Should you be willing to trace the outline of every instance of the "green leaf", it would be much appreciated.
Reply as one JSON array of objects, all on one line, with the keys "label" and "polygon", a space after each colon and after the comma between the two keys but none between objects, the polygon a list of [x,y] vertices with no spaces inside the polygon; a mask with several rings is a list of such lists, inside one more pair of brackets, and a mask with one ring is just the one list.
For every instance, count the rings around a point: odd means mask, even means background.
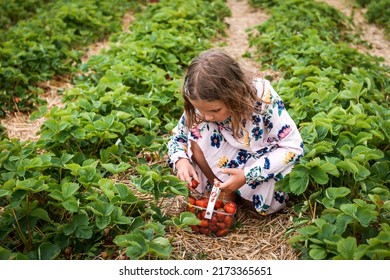
[{"label": "green leaf", "polygon": [[81,226],[85,226],[88,225],[88,216],[85,214],[79,214],[74,216],[72,221],[64,226],[63,229],[64,234],[68,236],[69,235],[71,235],[75,231],[77,227]]},{"label": "green leaf", "polygon": [[108,226],[111,221],[111,217],[109,216],[96,216],[96,224],[98,228],[102,230]]},{"label": "green leaf", "polygon": [[356,215],[357,209],[357,205],[355,204],[342,204],[340,207],[341,211],[342,211],[346,214],[352,217],[355,217]]},{"label": "green leaf", "polygon": [[336,199],[341,198],[346,196],[351,192],[349,188],[343,187],[334,188],[336,187],[330,187],[325,190],[325,192],[326,196],[330,199]]},{"label": "green leaf", "polygon": [[335,164],[333,164],[329,162],[326,162],[320,166],[321,170],[322,170],[328,174],[338,177],[340,174]]},{"label": "green leaf", "polygon": [[75,237],[82,239],[90,239],[92,237],[93,233],[93,231],[91,227],[87,225],[82,225],[77,227],[74,233],[75,235]]},{"label": "green leaf", "polygon": [[362,83],[352,82],[354,81],[348,80],[349,84],[348,86],[349,88],[340,92],[340,96],[339,97],[343,99],[354,99],[358,100],[363,91],[362,89],[364,84]]},{"label": "green leaf", "polygon": [[56,200],[60,201],[64,201],[64,198],[62,194],[59,190],[53,190],[50,194],[49,192],[49,196]]},{"label": "green leaf", "polygon": [[100,188],[108,199],[111,201],[115,196],[115,193],[116,189],[114,185],[114,183],[111,179],[103,178],[99,180],[99,184],[98,182]]},{"label": "green leaf", "polygon": [[337,250],[340,254],[343,260],[353,260],[354,258],[354,254],[357,248],[357,243],[355,238],[353,237],[348,237],[345,239],[341,239],[337,244]]},{"label": "green leaf", "polygon": [[315,168],[311,168],[309,171],[310,176],[315,180],[318,184],[323,185],[327,184],[329,180],[329,178],[327,174],[324,170],[319,167],[313,167]]},{"label": "green leaf", "polygon": [[309,237],[318,233],[319,232],[319,228],[315,226],[311,225],[304,227],[297,230],[298,233],[306,237]]},{"label": "green leaf", "polygon": [[123,212],[122,208],[116,207],[115,208],[111,215],[111,222],[113,223],[120,224],[124,224],[129,225],[133,222],[134,218],[132,217],[127,217]]},{"label": "green leaf", "polygon": [[375,220],[377,216],[377,212],[373,211],[370,211],[369,209],[361,207],[358,207],[357,210],[356,214],[356,218],[363,227],[368,227],[370,224],[370,222]]},{"label": "green leaf", "polygon": [[69,197],[69,198],[65,200],[61,203],[66,210],[73,213],[78,211],[78,201],[73,197]]},{"label": "green leaf", "polygon": [[126,255],[131,259],[136,260],[141,258],[147,254],[149,249],[149,240],[145,239],[143,235],[139,233],[130,233],[132,234],[120,235],[116,237],[115,236],[114,243],[123,248],[127,247],[126,251]]},{"label": "green leaf", "polygon": [[360,172],[357,166],[355,161],[347,158],[347,159],[344,160],[337,163],[336,165],[339,169],[343,169],[353,174]]},{"label": "green leaf", "polygon": [[315,260],[320,260],[325,259],[327,255],[327,251],[324,248],[317,246],[316,247],[309,250],[309,256]]},{"label": "green leaf", "polygon": [[323,205],[327,208],[335,207],[334,206],[338,198],[342,198],[346,196],[350,193],[350,189],[349,189],[345,187],[333,188],[335,187],[330,187],[325,190],[325,195],[327,196],[323,198],[322,201]]},{"label": "green leaf", "polygon": [[356,181],[360,181],[366,179],[371,173],[367,168],[362,165],[358,164],[356,164],[357,169],[358,167],[358,172],[354,174],[354,177]]},{"label": "green leaf", "polygon": [[297,165],[291,172],[290,175],[289,181],[289,185],[291,192],[298,195],[298,194],[302,194],[306,190],[309,183],[309,174],[306,168]]},{"label": "green leaf", "polygon": [[139,200],[129,188],[127,185],[123,184],[116,184],[115,186],[117,190],[122,202],[127,202],[125,203],[131,204],[135,203]]},{"label": "green leaf", "polygon": [[5,189],[0,189],[0,197],[5,197],[11,194],[11,192]]},{"label": "green leaf", "polygon": [[156,107],[152,106],[146,107],[141,106],[139,109],[140,109],[144,117],[151,119],[158,116],[159,111]]},{"label": "green leaf", "polygon": [[155,255],[160,257],[167,258],[171,255],[172,251],[172,247],[168,239],[161,237],[156,237],[150,242],[149,247],[149,252],[154,254]]},{"label": "green leaf", "polygon": [[103,167],[108,171],[113,174],[117,174],[125,171],[131,167],[130,163],[122,162],[121,163],[117,165],[112,163],[102,164]]},{"label": "green leaf", "polygon": [[47,242],[44,242],[39,246],[37,250],[38,258],[40,260],[54,260],[59,255],[61,251],[60,247],[56,244],[51,243]]},{"label": "green leaf", "polygon": [[77,192],[80,187],[77,183],[73,183],[67,182],[61,185],[61,189],[63,197],[65,200],[73,196]]},{"label": "green leaf", "polygon": [[100,80],[98,84],[98,90],[101,91],[105,90],[107,88],[114,90],[118,87],[122,86],[122,78],[118,72],[113,70],[108,70],[105,75]]},{"label": "green leaf", "polygon": [[186,212],[182,212],[179,217],[180,226],[183,225],[197,225],[201,222],[200,221],[196,216],[194,213]]},{"label": "green leaf", "polygon": [[173,186],[169,186],[169,188],[165,190],[168,191],[168,190],[174,194],[183,196],[187,196],[188,194],[188,187],[180,183],[177,184]]},{"label": "green leaf", "polygon": [[44,180],[38,179],[31,178],[21,181],[18,180],[16,183],[16,188],[15,186],[14,190],[23,190],[34,193],[37,193],[41,191],[45,190],[49,188],[45,183]]},{"label": "green leaf", "polygon": [[48,223],[52,222],[49,216],[47,211],[45,209],[41,208],[36,208],[31,211],[30,215],[38,218],[45,221],[50,222]]}]

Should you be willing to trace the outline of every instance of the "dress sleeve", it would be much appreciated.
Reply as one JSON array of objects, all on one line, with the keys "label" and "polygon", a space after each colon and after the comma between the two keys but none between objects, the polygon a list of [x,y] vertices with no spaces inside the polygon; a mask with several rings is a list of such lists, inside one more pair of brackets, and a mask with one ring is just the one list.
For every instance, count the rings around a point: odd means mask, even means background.
[{"label": "dress sleeve", "polygon": [[288,113],[282,100],[267,80],[266,80],[262,97],[263,102],[262,111],[256,118],[259,122],[264,122],[263,125],[265,131],[263,140],[266,144],[265,147],[253,155],[256,159],[255,163],[250,166],[245,167],[244,171],[245,173],[247,184],[254,188],[262,182],[271,179],[279,180],[289,173],[294,165],[303,155],[303,142],[298,129],[295,123]]},{"label": "dress sleeve", "polygon": [[185,158],[189,159],[188,150],[188,134],[189,130],[185,125],[185,115],[183,114],[180,119],[177,125],[173,130],[173,134],[170,138],[167,145],[168,151],[168,164],[175,170],[175,163],[181,158]]}]

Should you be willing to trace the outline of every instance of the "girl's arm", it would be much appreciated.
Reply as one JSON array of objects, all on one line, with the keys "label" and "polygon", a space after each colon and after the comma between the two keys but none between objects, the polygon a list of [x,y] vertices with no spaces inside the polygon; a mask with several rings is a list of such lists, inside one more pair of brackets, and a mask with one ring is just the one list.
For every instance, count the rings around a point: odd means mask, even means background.
[{"label": "girl's arm", "polygon": [[264,136],[268,138],[265,139],[269,144],[268,149],[264,154],[258,153],[258,160],[251,166],[246,167],[244,170],[246,181],[250,186],[255,187],[265,180],[273,178],[279,180],[289,173],[294,165],[303,154],[303,142],[297,126],[288,113],[281,99],[269,83],[267,82],[266,87],[266,91],[270,96],[270,103],[264,106],[264,114],[261,121],[265,121],[265,131]]},{"label": "girl's arm", "polygon": [[168,151],[168,162],[173,169],[177,168],[176,167],[175,165],[177,161],[181,158],[189,159],[188,152],[188,130],[184,124],[185,117],[183,113],[177,125],[173,130],[173,135],[171,136],[169,141],[167,145]]},{"label": "girl's arm", "polygon": [[192,178],[198,181],[198,177],[194,168],[190,161],[188,150],[188,130],[184,123],[185,118],[184,113],[180,119],[178,124],[173,131],[173,135],[171,136],[167,146],[168,148],[168,163],[177,173],[178,178],[183,181],[187,182],[190,187],[192,184]]}]

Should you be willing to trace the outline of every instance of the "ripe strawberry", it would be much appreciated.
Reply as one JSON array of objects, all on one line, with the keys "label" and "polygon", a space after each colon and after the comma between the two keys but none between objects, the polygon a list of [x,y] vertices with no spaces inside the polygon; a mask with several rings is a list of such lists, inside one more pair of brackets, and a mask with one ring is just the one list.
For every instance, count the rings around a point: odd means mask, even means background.
[{"label": "ripe strawberry", "polygon": [[204,210],[200,211],[199,211],[197,215],[198,219],[204,219],[204,218],[206,211]]},{"label": "ripe strawberry", "polygon": [[224,204],[222,200],[216,200],[214,207],[214,209],[218,210],[219,209],[223,208],[224,206]]},{"label": "ripe strawberry", "polygon": [[218,222],[217,225],[217,226],[219,230],[227,228],[226,224],[222,222]]},{"label": "ripe strawberry", "polygon": [[219,237],[226,236],[228,233],[228,229],[226,228],[224,229],[220,229],[222,230],[217,231],[216,235]]},{"label": "ripe strawberry", "polygon": [[152,159],[152,157],[150,153],[146,153],[145,152],[144,157],[147,162],[150,162]]},{"label": "ripe strawberry", "polygon": [[211,232],[215,233],[219,230],[217,226],[215,224],[214,226],[210,226],[209,228]]},{"label": "ripe strawberry", "polygon": [[218,220],[215,214],[213,214],[209,222],[210,227],[213,226],[217,224]]},{"label": "ripe strawberry", "polygon": [[200,207],[204,208],[205,201],[204,198],[199,198],[201,199],[196,200],[195,205]]},{"label": "ripe strawberry", "polygon": [[209,235],[211,231],[210,230],[208,227],[200,227],[200,232],[204,234],[205,235]]},{"label": "ripe strawberry", "polygon": [[199,182],[197,180],[193,179],[192,178],[191,184],[191,188],[196,188],[199,184]]},{"label": "ripe strawberry", "polygon": [[225,212],[227,212],[223,209],[219,209],[217,214],[217,218],[219,222],[224,221],[226,215]]},{"label": "ripe strawberry", "polygon": [[198,200],[197,199],[196,205],[203,208],[207,208],[208,202],[208,198],[203,198]]},{"label": "ripe strawberry", "polygon": [[193,233],[197,233],[201,230],[199,230],[199,226],[193,225],[189,226],[191,227]]},{"label": "ripe strawberry", "polygon": [[199,226],[202,227],[208,227],[209,225],[209,223],[207,219],[202,219],[200,222]]},{"label": "ripe strawberry", "polygon": [[192,205],[195,205],[196,201],[196,199],[195,198],[190,196],[188,199],[188,203]]},{"label": "ripe strawberry", "polygon": [[231,201],[230,201],[226,203],[224,207],[224,210],[227,212],[225,213],[234,214],[236,211],[237,207],[235,203]]},{"label": "ripe strawberry", "polygon": [[227,228],[230,228],[232,226],[233,220],[232,216],[228,215],[226,215],[224,219],[224,223],[226,224]]}]

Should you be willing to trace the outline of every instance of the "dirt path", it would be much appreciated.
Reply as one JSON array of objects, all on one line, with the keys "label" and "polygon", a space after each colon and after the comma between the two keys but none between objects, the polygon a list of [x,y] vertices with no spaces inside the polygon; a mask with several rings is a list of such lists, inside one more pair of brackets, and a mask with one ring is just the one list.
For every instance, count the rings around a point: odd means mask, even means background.
[{"label": "dirt path", "polygon": [[324,2],[333,7],[337,9],[343,13],[347,16],[353,15],[353,20],[355,27],[355,31],[361,34],[363,40],[367,41],[371,46],[371,48],[367,48],[363,46],[353,46],[361,52],[365,53],[369,53],[371,55],[384,58],[384,64],[390,67],[390,41],[385,38],[383,29],[379,28],[373,24],[369,24],[365,18],[366,9],[353,9],[354,3],[350,0],[322,0],[318,2]]},{"label": "dirt path", "polygon": [[[249,49],[247,37],[246,29],[260,24],[268,19],[268,15],[262,11],[251,9],[246,0],[228,0],[227,3],[232,12],[232,16],[225,21],[231,26],[227,31],[228,37],[224,39],[226,46],[224,48],[252,72],[256,73],[261,67],[261,65],[241,56]],[[375,56],[383,57],[386,65],[390,67],[390,41],[385,39],[383,31],[372,24],[368,24],[364,17],[364,10],[358,10],[354,12],[354,20],[357,31],[360,30],[364,40],[371,44],[372,48],[368,49],[362,46],[354,46],[361,51],[370,53]],[[34,121],[30,121],[30,116],[22,113],[15,112],[0,120],[1,124],[7,129],[8,138],[17,138],[22,141],[31,140],[36,141],[39,137],[37,134],[44,120],[43,117]],[[56,105],[61,107],[61,97],[57,91],[65,91],[73,86],[66,77],[58,77],[55,79],[41,83],[41,87],[45,92],[42,97],[47,103],[49,109]],[[348,16],[351,16],[353,9],[352,4],[350,0],[321,0],[336,8]],[[104,48],[108,48],[108,41],[104,40],[90,46],[87,54],[83,58],[83,62],[87,61],[90,56],[99,52]],[[132,13],[127,13],[123,20],[123,30],[127,31],[130,24],[133,19]],[[279,74],[274,72],[268,71],[262,74],[278,79]]]},{"label": "dirt path", "polygon": [[227,31],[227,38],[221,40],[226,44],[223,48],[242,64],[252,71],[257,71],[260,69],[261,65],[247,58],[242,57],[246,51],[250,50],[249,45],[248,38],[247,29],[252,28],[265,22],[269,17],[267,14],[259,10],[256,10],[250,7],[246,1],[228,0],[227,3],[232,13],[231,17],[227,18],[225,21],[229,27]]},{"label": "dirt path", "polygon": [[[3,119],[0,120],[0,122],[7,130],[7,134],[9,138],[16,138],[21,141],[25,141],[29,140],[36,141],[40,138],[38,134],[41,127],[45,120],[44,118],[40,118],[33,121],[30,120],[30,114],[26,114],[21,112],[12,112]],[[46,105],[49,110],[55,106],[62,107],[61,98],[63,97],[58,92],[63,92],[73,87],[73,86],[68,76],[62,76],[40,83],[39,86],[44,92],[41,97],[47,103]],[[109,46],[109,41],[107,37],[105,39],[90,45],[81,60],[85,64],[89,59],[90,57],[101,52],[103,49],[107,49]],[[122,31],[127,32],[131,23],[134,19],[133,12],[127,12],[122,19]]]},{"label": "dirt path", "polygon": [[[174,257],[178,259],[198,259],[221,260],[293,260],[299,258],[299,254],[289,245],[285,236],[286,228],[292,225],[290,218],[292,214],[289,209],[271,216],[261,216],[253,211],[241,205],[238,210],[237,216],[240,226],[225,237],[216,238],[202,235],[189,233],[185,231],[175,231],[171,232],[174,242]],[[268,19],[268,15],[261,11],[252,9],[246,1],[228,0],[227,3],[233,15],[225,20],[229,27],[227,31],[227,37],[215,42],[215,46],[223,45],[222,48],[228,52],[251,72],[256,73],[260,72],[261,65],[241,56],[250,49],[246,29],[259,25]]]},{"label": "dirt path", "polygon": [[[292,224],[291,220],[292,212],[288,209],[272,216],[260,217],[256,214],[241,207],[238,212],[237,218],[241,226],[226,237],[218,238],[196,235],[183,231],[175,231],[170,233],[174,239],[174,257],[178,259],[216,259],[257,260],[263,259],[268,260],[292,260],[300,257],[287,242],[285,231]],[[232,55],[252,72],[259,72],[261,65],[241,56],[247,51],[250,51],[246,29],[259,25],[268,19],[268,15],[262,11],[251,9],[246,0],[227,0],[227,4],[232,12],[232,17],[225,19],[229,26],[226,38],[222,38],[216,45],[222,44],[224,49]],[[33,122],[29,121],[29,115],[15,113],[0,121],[7,129],[9,137],[22,140],[38,140],[37,134],[44,119],[42,118]],[[381,31],[374,26],[364,23],[359,16],[356,20],[361,27],[366,40],[373,45],[373,49],[368,51],[375,55],[381,55],[389,66],[390,49],[389,42],[385,40]],[[61,104],[58,92],[73,87],[67,78],[45,82],[41,85],[45,88],[45,96],[49,108]],[[332,5],[349,15],[351,10],[345,2],[347,0],[325,0]],[[99,52],[108,46],[108,42],[104,41],[91,46],[88,55],[84,57],[83,61],[87,60],[89,56]],[[124,30],[128,27],[132,19],[131,15],[126,15],[124,22]],[[265,73],[266,75],[275,76],[275,73]]]}]

